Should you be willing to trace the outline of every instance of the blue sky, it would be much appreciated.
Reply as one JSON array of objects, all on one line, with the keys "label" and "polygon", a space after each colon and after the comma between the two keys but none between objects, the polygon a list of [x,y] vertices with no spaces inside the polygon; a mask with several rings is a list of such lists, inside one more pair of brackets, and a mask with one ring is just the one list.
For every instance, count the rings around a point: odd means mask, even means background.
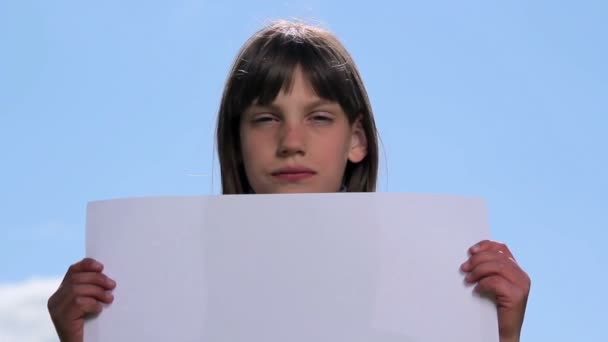
[{"label": "blue sky", "polygon": [[113,197],[218,193],[219,183],[213,160],[213,128],[223,82],[237,50],[249,35],[270,19],[298,17],[323,23],[340,37],[355,58],[368,88],[384,147],[380,186],[381,191],[435,192],[480,195],[487,199],[494,238],[506,241],[534,281],[525,326],[524,341],[606,341],[604,308],[608,306],[605,241],[608,237],[608,152],[608,44],[608,5],[601,1],[393,1],[354,2],[340,1],[107,1],[103,2],[0,0],[0,189],[0,284],[16,283],[34,277],[57,277],[84,254],[84,215],[87,201]]}]

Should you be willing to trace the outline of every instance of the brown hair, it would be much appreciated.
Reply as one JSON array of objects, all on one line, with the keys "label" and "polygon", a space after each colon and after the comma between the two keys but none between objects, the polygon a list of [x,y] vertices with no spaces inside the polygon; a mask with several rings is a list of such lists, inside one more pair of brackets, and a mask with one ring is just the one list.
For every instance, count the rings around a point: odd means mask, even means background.
[{"label": "brown hair", "polygon": [[351,56],[337,38],[327,30],[299,22],[277,21],[256,32],[243,46],[237,56],[227,79],[219,109],[216,134],[223,194],[242,194],[252,192],[243,165],[239,130],[242,114],[254,100],[263,105],[270,104],[284,86],[290,84],[293,71],[299,65],[319,97],[339,103],[352,125],[359,117],[367,140],[367,155],[360,163],[348,162],[344,173],[343,182],[348,192],[375,192],[378,168],[378,136],[369,99],[360,75]]}]

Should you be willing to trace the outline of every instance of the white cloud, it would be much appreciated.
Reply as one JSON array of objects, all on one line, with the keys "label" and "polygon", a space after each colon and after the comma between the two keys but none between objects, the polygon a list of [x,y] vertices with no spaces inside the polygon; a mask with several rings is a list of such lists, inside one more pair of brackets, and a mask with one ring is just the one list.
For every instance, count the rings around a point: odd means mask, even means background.
[{"label": "white cloud", "polygon": [[60,278],[34,278],[21,282],[0,284],[0,341],[5,342],[49,342],[58,340],[47,309],[47,301],[49,297],[57,288],[61,280]]}]

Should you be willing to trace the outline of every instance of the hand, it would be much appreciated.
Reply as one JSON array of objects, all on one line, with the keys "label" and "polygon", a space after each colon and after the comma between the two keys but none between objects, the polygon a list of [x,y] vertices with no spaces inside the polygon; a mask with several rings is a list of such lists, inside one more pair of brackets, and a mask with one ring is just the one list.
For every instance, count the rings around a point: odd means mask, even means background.
[{"label": "hand", "polygon": [[69,267],[63,280],[58,289],[48,300],[48,309],[52,320],[61,342],[82,342],[84,321],[86,317],[100,313],[102,309],[103,303],[111,303],[114,299],[110,291],[117,285],[114,281],[102,273],[103,265],[94,259],[86,258]]},{"label": "hand", "polygon": [[519,341],[528,297],[531,284],[530,278],[519,266],[505,244],[493,241],[484,240],[469,249],[470,257],[460,268],[467,273],[465,280],[469,283],[477,283],[475,288],[476,292],[494,297],[497,306],[500,342]]}]

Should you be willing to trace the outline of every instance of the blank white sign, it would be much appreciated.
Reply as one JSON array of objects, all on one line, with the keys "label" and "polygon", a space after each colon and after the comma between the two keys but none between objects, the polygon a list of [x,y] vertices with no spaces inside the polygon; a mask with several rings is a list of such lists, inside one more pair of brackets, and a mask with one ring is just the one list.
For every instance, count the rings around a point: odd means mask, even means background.
[{"label": "blank white sign", "polygon": [[248,342],[440,342],[449,341],[486,342],[499,340],[495,305],[490,300],[474,295],[471,287],[465,285],[459,265],[467,259],[467,249],[480,240],[490,238],[484,201],[478,198],[447,195],[391,193],[333,193],[327,194],[254,195],[132,198],[90,202],[87,211],[86,254],[102,262],[108,275],[117,281],[114,303],[106,307],[100,315],[87,321],[85,327],[85,342],[147,341]]}]

